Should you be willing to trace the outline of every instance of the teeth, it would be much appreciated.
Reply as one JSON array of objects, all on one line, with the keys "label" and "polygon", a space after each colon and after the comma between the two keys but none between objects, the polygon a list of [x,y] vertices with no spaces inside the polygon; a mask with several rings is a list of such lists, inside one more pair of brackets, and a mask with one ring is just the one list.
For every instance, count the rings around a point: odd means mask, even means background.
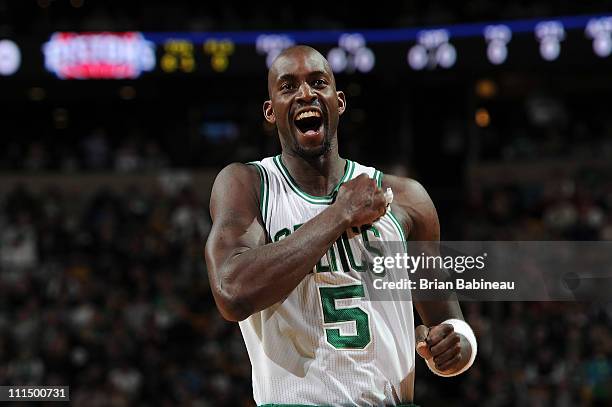
[{"label": "teeth", "polygon": [[299,120],[310,117],[320,117],[320,113],[317,111],[307,111],[299,114],[296,118],[296,120]]}]

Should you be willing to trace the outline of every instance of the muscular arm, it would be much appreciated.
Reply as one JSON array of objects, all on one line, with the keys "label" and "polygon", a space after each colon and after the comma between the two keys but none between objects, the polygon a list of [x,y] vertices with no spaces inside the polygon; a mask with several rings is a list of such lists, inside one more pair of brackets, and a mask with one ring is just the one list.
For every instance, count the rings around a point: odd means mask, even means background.
[{"label": "muscular arm", "polygon": [[[383,187],[390,186],[394,192],[394,213],[398,212],[404,226],[408,232],[409,240],[417,242],[440,242],[440,225],[435,207],[428,194],[421,184],[411,179],[385,175],[383,181]],[[463,316],[458,301],[415,301],[415,306],[423,322],[428,326],[439,324],[445,320],[452,318],[463,319]],[[425,244],[421,245],[428,255],[439,256],[439,248],[437,244]]]},{"label": "muscular arm", "polygon": [[376,210],[364,213],[374,219],[384,211],[384,195],[376,189],[373,181],[358,177],[341,187],[336,201],[289,236],[277,242],[266,244],[266,234],[259,211],[258,196],[259,177],[255,168],[242,164],[232,164],[224,169],[218,176],[213,186],[210,205],[213,226],[206,245],[205,255],[211,287],[218,309],[227,320],[239,321],[285,298],[313,268],[337,238],[354,223],[362,221],[363,214],[356,216],[360,208],[355,205],[359,194],[364,195],[370,185],[370,204],[376,204]]},{"label": "muscular arm", "polygon": [[231,164],[218,175],[213,187],[210,205],[213,226],[206,245],[205,254],[212,291],[219,310],[226,319],[238,321],[281,300],[291,292],[347,227],[348,219],[337,207],[331,206],[283,240],[266,245],[266,236],[259,210],[257,189],[259,185],[259,177],[255,168],[240,164]]},{"label": "muscular arm", "polygon": [[[386,175],[383,180],[383,188],[391,187],[394,192],[394,199],[393,210],[399,217],[411,241],[420,242],[433,242],[433,244],[425,244],[421,245],[425,254],[435,256],[439,255],[439,246],[435,243],[440,241],[440,226],[436,210],[434,205],[425,189],[417,182],[410,179]],[[424,324],[428,327],[436,326],[449,319],[457,319],[464,320],[458,300],[440,301],[429,301],[415,301],[415,306]],[[471,348],[466,338],[459,334],[457,339],[449,339],[449,342],[457,341],[461,346],[459,361],[453,367],[452,371],[459,371],[468,361],[471,354]],[[442,368],[446,368],[449,364],[440,364]],[[431,338],[437,343],[440,338]]]}]

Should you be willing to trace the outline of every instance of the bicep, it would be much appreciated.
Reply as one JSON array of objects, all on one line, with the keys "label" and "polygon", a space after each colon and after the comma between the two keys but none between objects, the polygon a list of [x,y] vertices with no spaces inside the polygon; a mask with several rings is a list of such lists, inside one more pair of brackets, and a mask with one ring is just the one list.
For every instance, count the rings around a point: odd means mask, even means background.
[{"label": "bicep", "polygon": [[434,203],[425,189],[421,184],[413,180],[408,180],[406,191],[410,196],[409,200],[410,204],[405,207],[411,222],[412,229],[410,234],[409,239],[415,241],[440,241],[440,225],[438,215]]},{"label": "bicep", "polygon": [[247,166],[240,164],[233,164],[222,171],[215,181],[211,195],[210,209],[213,225],[206,244],[205,253],[209,274],[215,275],[231,258],[250,249],[264,245],[266,241],[265,229],[262,223],[258,202],[257,187],[256,189],[258,175],[253,173]]},{"label": "bicep", "polygon": [[440,226],[437,212],[434,204],[424,187],[417,181],[411,179],[389,175],[385,175],[383,179],[383,188],[391,187],[395,196],[394,202],[392,206],[395,212],[399,214],[406,233],[407,239],[414,241],[439,241],[440,237]]}]

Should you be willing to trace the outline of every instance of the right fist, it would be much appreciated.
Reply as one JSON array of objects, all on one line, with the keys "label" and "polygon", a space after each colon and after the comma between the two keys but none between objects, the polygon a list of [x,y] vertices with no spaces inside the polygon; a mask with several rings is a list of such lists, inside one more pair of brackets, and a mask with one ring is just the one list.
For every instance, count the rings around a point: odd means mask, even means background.
[{"label": "right fist", "polygon": [[371,224],[385,214],[387,202],[382,189],[377,186],[376,182],[365,174],[360,174],[359,176],[341,185],[334,205],[338,205],[348,217],[351,227],[359,227],[367,224]]}]

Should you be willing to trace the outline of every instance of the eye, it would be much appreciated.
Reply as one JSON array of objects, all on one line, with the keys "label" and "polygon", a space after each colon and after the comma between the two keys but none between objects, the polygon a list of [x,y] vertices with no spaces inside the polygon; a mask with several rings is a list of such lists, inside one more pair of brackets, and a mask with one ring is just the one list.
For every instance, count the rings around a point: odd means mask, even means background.
[{"label": "eye", "polygon": [[317,79],[313,81],[312,85],[317,88],[321,88],[327,85],[327,82],[323,79]]},{"label": "eye", "polygon": [[285,91],[294,89],[294,87],[293,83],[287,82],[285,82],[281,84],[280,89],[281,91]]}]

